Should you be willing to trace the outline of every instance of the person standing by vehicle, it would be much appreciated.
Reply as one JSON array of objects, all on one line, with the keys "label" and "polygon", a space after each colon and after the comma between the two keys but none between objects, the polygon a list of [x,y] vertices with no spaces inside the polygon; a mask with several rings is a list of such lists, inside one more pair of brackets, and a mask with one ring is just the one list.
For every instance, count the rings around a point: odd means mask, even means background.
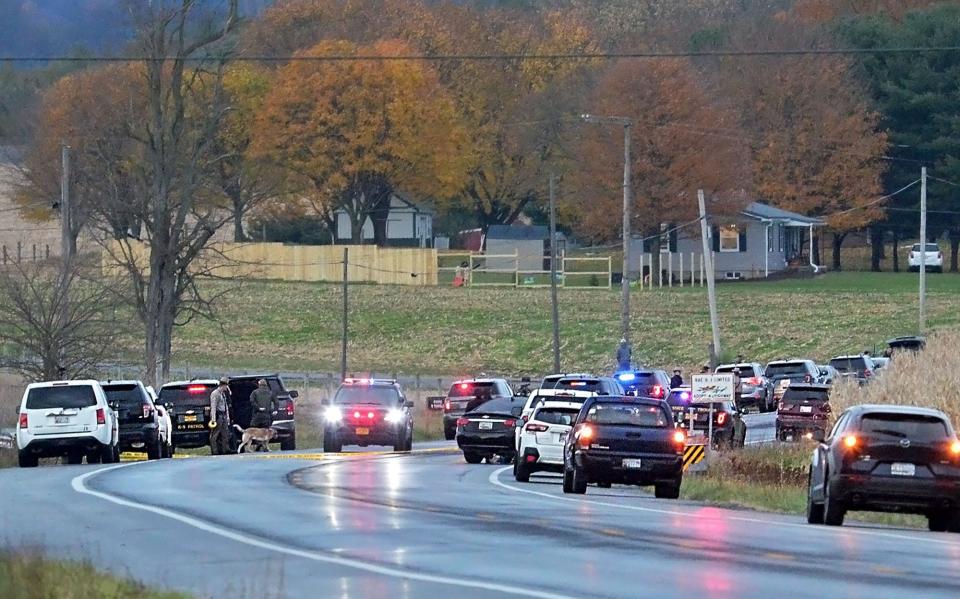
[{"label": "person standing by vehicle", "polygon": [[616,357],[619,371],[626,371],[630,369],[632,350],[630,345],[625,338],[621,338],[621,339],[616,352]]},{"label": "person standing by vehicle", "polygon": [[252,393],[250,397],[250,401],[252,409],[252,415],[250,427],[257,428],[268,428],[272,425],[273,419],[277,412],[277,402],[274,394],[270,389],[265,379],[258,380],[258,387]]},{"label": "person standing by vehicle", "polygon": [[531,393],[531,379],[527,376],[523,376],[521,379],[521,383],[515,394],[516,396],[521,397],[528,397]]},{"label": "person standing by vehicle", "polygon": [[230,409],[230,391],[227,378],[220,378],[218,387],[210,394],[210,417],[209,428],[211,429],[210,438],[211,452],[215,455],[221,455],[231,453],[231,443],[232,439]]},{"label": "person standing by vehicle", "polygon": [[674,389],[683,386],[684,382],[682,376],[682,371],[679,369],[674,369],[673,374],[670,380],[670,385],[671,389]]}]

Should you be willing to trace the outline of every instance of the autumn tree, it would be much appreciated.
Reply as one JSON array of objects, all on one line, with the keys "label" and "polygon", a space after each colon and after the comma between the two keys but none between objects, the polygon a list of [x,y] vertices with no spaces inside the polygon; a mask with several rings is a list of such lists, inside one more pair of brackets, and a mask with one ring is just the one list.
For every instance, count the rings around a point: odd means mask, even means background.
[{"label": "autumn tree", "polygon": [[[698,81],[697,71],[686,61],[675,58],[652,61],[622,60],[614,64],[597,84],[595,94],[584,112],[632,118],[632,178],[634,186],[633,230],[646,236],[659,236],[662,223],[683,223],[697,218],[697,189],[704,189],[714,200],[710,213],[736,213],[745,203],[745,193],[751,186],[749,159],[737,137],[737,115],[714,105]],[[619,222],[623,157],[621,137],[612,129],[592,125],[583,129],[580,149],[581,165],[574,175],[577,193],[573,210],[575,228],[582,234],[596,241],[611,241],[621,236]]]},{"label": "autumn tree", "polygon": [[[409,55],[413,50],[401,41],[383,41],[361,48],[345,41],[323,42],[307,51],[279,71],[258,120],[256,146],[259,152],[312,183],[314,193],[321,198],[331,228],[333,208],[341,208],[349,215],[353,242],[362,243],[362,226],[370,218],[378,245],[386,242],[386,225],[391,194],[400,189],[423,198],[446,198],[462,185],[466,161],[463,130],[452,102],[440,85],[436,73],[422,62],[403,60],[363,60],[363,56],[382,57]],[[358,60],[321,60],[326,56],[356,56]]]}]

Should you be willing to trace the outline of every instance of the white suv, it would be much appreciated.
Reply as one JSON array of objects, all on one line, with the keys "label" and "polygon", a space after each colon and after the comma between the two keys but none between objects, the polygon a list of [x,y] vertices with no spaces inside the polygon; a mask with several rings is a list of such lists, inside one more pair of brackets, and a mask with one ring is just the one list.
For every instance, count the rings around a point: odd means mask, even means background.
[{"label": "white suv", "polygon": [[514,464],[514,477],[519,482],[528,482],[531,473],[539,471],[563,472],[564,448],[566,438],[582,407],[582,402],[572,401],[557,401],[549,400],[543,402],[536,408],[527,422],[523,425],[519,443],[519,448]]},{"label": "white suv", "polygon": [[37,467],[39,458],[65,456],[69,464],[80,464],[85,456],[89,463],[116,463],[120,459],[118,417],[110,407],[101,385],[95,380],[78,380],[37,383],[28,385],[22,398],[16,437],[20,467]]},{"label": "white suv", "polygon": [[[925,268],[930,271],[943,272],[943,255],[938,244],[932,243],[927,243],[925,249]],[[918,243],[913,245],[909,254],[908,262],[911,271],[919,271],[921,264],[921,244]]]}]

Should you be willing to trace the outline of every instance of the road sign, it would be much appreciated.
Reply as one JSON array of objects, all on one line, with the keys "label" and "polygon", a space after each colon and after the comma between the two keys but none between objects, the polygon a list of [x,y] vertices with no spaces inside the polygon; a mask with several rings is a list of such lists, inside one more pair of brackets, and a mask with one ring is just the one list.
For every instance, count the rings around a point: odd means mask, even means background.
[{"label": "road sign", "polygon": [[720,374],[695,374],[692,378],[692,401],[696,402],[715,401],[734,401],[735,395],[734,375],[731,373],[724,373]]},{"label": "road sign", "polygon": [[705,456],[705,445],[701,444],[689,445],[684,449],[683,464],[683,468],[685,471],[692,466],[697,464],[703,460]]}]

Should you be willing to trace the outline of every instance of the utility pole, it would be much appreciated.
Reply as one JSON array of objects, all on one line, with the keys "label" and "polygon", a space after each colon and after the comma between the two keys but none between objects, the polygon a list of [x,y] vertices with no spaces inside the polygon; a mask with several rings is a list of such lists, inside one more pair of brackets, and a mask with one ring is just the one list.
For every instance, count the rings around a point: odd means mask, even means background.
[{"label": "utility pole", "polygon": [[631,200],[632,196],[631,173],[631,121],[627,120],[624,123],[624,162],[623,185],[623,228],[622,303],[622,336],[629,344],[630,340],[630,297],[629,274],[629,264],[631,233]]},{"label": "utility pole", "polygon": [[345,379],[347,375],[347,353],[348,331],[348,256],[349,248],[344,246],[343,255],[342,297],[342,329],[341,352],[341,380]]},{"label": "utility pole", "polygon": [[925,305],[926,283],[927,216],[927,170],[925,166],[921,168],[921,204],[920,227],[920,258],[919,281],[919,333],[923,333],[925,329]]},{"label": "utility pole", "polygon": [[549,178],[549,208],[550,230],[550,266],[551,288],[552,320],[553,346],[553,372],[560,372],[560,342],[556,262],[557,258],[556,215],[555,186],[555,175],[551,172]]},{"label": "utility pole", "polygon": [[709,229],[706,218],[704,193],[702,189],[698,191],[699,212],[701,224],[701,232],[703,253],[707,280],[708,296],[713,342],[713,355],[710,359],[719,358],[721,350],[720,346],[719,323],[716,300],[715,283],[715,270],[713,262],[713,257],[708,236]]}]

